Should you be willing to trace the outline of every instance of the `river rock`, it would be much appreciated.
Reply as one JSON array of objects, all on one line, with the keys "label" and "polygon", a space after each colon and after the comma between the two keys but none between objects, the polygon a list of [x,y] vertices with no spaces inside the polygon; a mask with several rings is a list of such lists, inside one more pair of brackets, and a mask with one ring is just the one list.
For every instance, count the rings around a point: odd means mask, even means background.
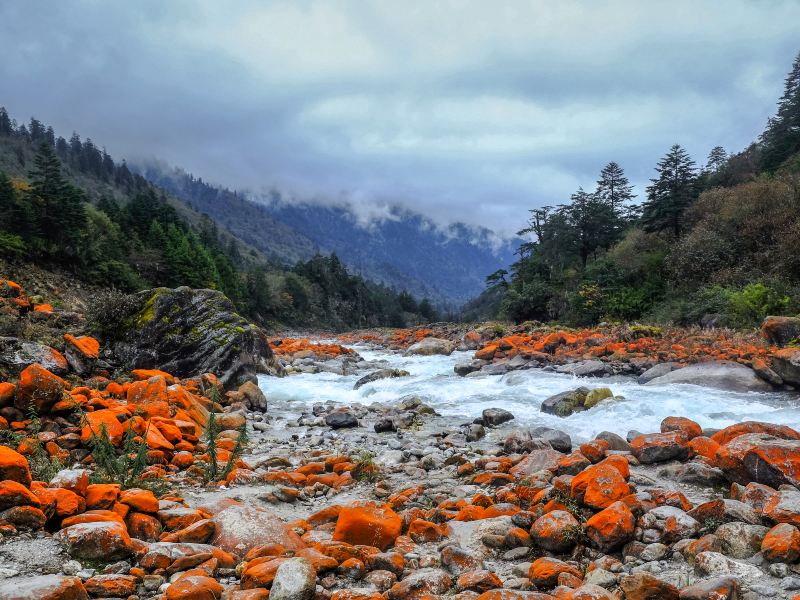
[{"label": "river rock", "polygon": [[800,349],[794,348],[785,348],[772,354],[772,367],[775,373],[786,383],[796,386],[800,386]]},{"label": "river rock", "polygon": [[20,579],[15,578],[11,581],[0,584],[0,598],[7,600],[87,600],[89,597],[85,588],[80,579],[76,577],[69,577],[61,575],[52,574],[50,575],[41,575]]},{"label": "river rock", "polygon": [[585,387],[581,387],[574,390],[564,392],[551,396],[543,401],[540,410],[545,413],[552,414],[562,417],[566,417],[576,412],[586,410],[584,404],[587,396],[590,390]]},{"label": "river rock", "polygon": [[423,356],[438,355],[451,355],[455,348],[455,344],[449,340],[437,338],[428,337],[410,346],[406,351],[406,355],[419,355]]},{"label": "river rock", "polygon": [[656,378],[667,374],[681,367],[678,363],[672,362],[667,362],[665,363],[660,363],[648,369],[637,378],[637,382],[643,385]]},{"label": "river rock", "polygon": [[741,364],[729,361],[713,361],[709,362],[690,365],[670,372],[649,381],[645,385],[691,384],[738,392],[764,392],[774,390],[771,385],[757,376],[753,370]]},{"label": "river rock", "polygon": [[563,431],[543,426],[539,426],[531,430],[532,437],[543,439],[549,443],[554,450],[567,454],[572,451],[572,441],[570,435]]},{"label": "river rock", "polygon": [[336,411],[325,416],[325,423],[333,429],[358,427],[358,420],[355,415],[350,412],[342,411]]},{"label": "river rock", "polygon": [[487,408],[482,411],[482,421],[484,425],[494,427],[514,419],[514,415],[509,411],[499,408]]},{"label": "river rock", "polygon": [[243,556],[251,549],[256,546],[272,543],[280,544],[288,550],[300,550],[306,546],[298,535],[276,516],[269,512],[252,507],[237,505],[225,509],[218,513],[213,519],[215,533],[211,543],[228,552]]},{"label": "river rock", "polygon": [[602,361],[596,360],[586,360],[572,363],[558,367],[555,371],[562,373],[567,373],[579,377],[601,377],[610,373],[610,368],[608,364]]},{"label": "river rock", "polygon": [[761,328],[762,333],[769,343],[781,347],[786,346],[790,341],[800,339],[800,316],[767,316],[764,321]]},{"label": "river rock", "polygon": [[316,585],[316,572],[308,558],[296,557],[287,560],[278,566],[271,588],[270,595],[271,600],[309,600],[313,597]]},{"label": "river rock", "polygon": [[214,372],[226,388],[234,388],[247,381],[256,381],[256,372],[269,372],[273,356],[264,333],[237,313],[231,301],[220,291],[180,287],[175,289],[160,288],[143,291],[135,294],[137,308],[125,322],[124,330],[119,340],[112,342],[113,351],[127,369],[159,369],[180,377],[189,377],[206,372]]},{"label": "river rock", "polygon": [[354,391],[369,383],[383,379],[404,377],[409,375],[408,371],[397,369],[383,369],[370,373],[359,379],[354,385]]}]

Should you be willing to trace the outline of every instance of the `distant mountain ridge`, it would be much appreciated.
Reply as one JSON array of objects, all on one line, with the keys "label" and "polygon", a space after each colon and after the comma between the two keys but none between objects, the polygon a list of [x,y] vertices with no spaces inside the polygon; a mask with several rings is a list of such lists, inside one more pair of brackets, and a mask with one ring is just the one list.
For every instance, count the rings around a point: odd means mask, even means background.
[{"label": "distant mountain ridge", "polygon": [[180,169],[170,168],[163,163],[156,162],[132,166],[146,178],[189,204],[196,210],[206,213],[244,240],[274,260],[289,263],[307,259],[315,253],[336,253],[350,269],[368,279],[408,291],[418,298],[427,297],[440,306],[458,307],[485,290],[485,277],[499,268],[507,268],[513,261],[520,240],[501,240],[489,229],[454,223],[443,229],[425,216],[401,207],[391,207],[385,217],[362,222],[351,207],[304,201],[287,201],[276,191],[259,198],[210,184]]}]

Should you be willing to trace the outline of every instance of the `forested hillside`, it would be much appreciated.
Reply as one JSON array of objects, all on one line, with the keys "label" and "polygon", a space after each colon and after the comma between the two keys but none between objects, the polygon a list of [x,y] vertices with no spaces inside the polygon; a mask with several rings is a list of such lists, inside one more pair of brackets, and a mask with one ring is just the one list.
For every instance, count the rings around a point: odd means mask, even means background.
[{"label": "forested hillside", "polygon": [[768,314],[797,314],[800,310],[800,58],[799,54],[788,77],[777,111],[758,140],[744,150],[729,156],[723,148],[715,147],[701,166],[679,145],[674,145],[655,166],[655,173],[642,198],[637,198],[621,166],[611,161],[601,172],[594,191],[578,190],[566,204],[532,209],[530,220],[520,234],[529,237],[510,273],[502,269],[487,278],[491,288],[467,310],[485,312],[493,297],[501,315],[514,320],[562,321],[580,326],[605,320],[631,320],[745,327],[756,325]]},{"label": "forested hillside", "polygon": [[116,163],[104,150],[74,133],[68,141],[33,117],[28,124],[18,124],[0,107],[0,257],[70,271],[86,282],[127,292],[154,286],[208,287],[221,290],[233,300],[239,310],[266,324],[338,327],[400,325],[432,319],[436,316],[429,302],[419,302],[412,297],[350,274],[336,256],[313,255],[291,267],[275,262],[222,227],[208,215],[196,211],[129,170],[125,162]]},{"label": "forested hillside", "polygon": [[395,206],[385,218],[366,223],[361,222],[350,206],[285,200],[279,192],[273,191],[265,197],[251,200],[243,194],[210,184],[179,169],[171,169],[161,163],[151,162],[134,167],[142,176],[203,212],[207,213],[239,237],[271,257],[288,263],[308,258],[317,252],[334,253],[350,268],[367,279],[399,289],[405,289],[417,297],[429,297],[441,305],[459,306],[480,292],[486,272],[512,263],[519,240],[495,240],[491,231],[458,223],[443,228],[419,214]]}]

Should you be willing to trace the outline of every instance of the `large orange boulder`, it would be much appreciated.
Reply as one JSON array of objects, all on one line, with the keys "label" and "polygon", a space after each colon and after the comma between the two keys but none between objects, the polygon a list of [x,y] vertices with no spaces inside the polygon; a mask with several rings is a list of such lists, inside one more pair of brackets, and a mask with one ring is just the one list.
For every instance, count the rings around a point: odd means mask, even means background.
[{"label": "large orange boulder", "polygon": [[735,438],[742,435],[760,433],[767,434],[778,438],[800,440],[800,433],[789,427],[784,425],[753,421],[745,421],[727,427],[719,431],[712,436],[712,439],[720,445],[725,445]]},{"label": "large orange boulder", "polygon": [[671,460],[685,460],[688,456],[687,438],[681,431],[669,431],[664,433],[641,435],[632,440],[631,444],[634,455],[644,464],[663,462]]},{"label": "large orange boulder", "polygon": [[13,403],[16,390],[16,385],[12,383],[8,382],[0,382],[0,407],[4,407],[9,405]]},{"label": "large orange boulder", "polygon": [[630,488],[626,480],[617,468],[607,463],[600,463],[587,468],[572,479],[570,493],[573,498],[592,508],[603,509],[630,494]]},{"label": "large orange boulder", "polygon": [[125,429],[118,419],[115,411],[108,409],[102,409],[86,413],[85,418],[85,424],[81,431],[81,443],[85,445],[90,444],[95,437],[101,437],[104,428],[109,439],[114,446],[119,445],[123,440],[125,433]]},{"label": "large orange boulder", "polygon": [[621,578],[619,584],[621,589],[624,591],[626,600],[679,600],[679,590],[673,585],[659,579],[649,573],[639,572],[631,575],[627,575]]},{"label": "large orange boulder", "polygon": [[223,586],[215,579],[211,577],[199,575],[185,575],[169,585],[165,593],[165,600],[217,600],[221,597],[224,590]]},{"label": "large orange boulder", "polygon": [[126,396],[128,403],[136,406],[139,413],[146,418],[158,417],[171,418],[167,390],[167,383],[164,377],[160,376],[154,376],[149,379],[140,381],[135,381],[129,385]]},{"label": "large orange boulder", "polygon": [[634,515],[625,503],[618,501],[591,517],[585,524],[585,531],[587,536],[596,547],[606,553],[623,545],[633,539],[636,522]]},{"label": "large orange boulder", "polygon": [[133,488],[122,491],[119,497],[119,502],[130,506],[133,510],[145,513],[157,513],[159,509],[159,503],[152,491],[138,488]]},{"label": "large orange boulder", "polygon": [[127,558],[133,552],[134,546],[124,525],[113,521],[98,521],[72,525],[59,531],[54,537],[66,545],[70,555],[77,559],[97,560],[101,559],[108,561]]},{"label": "large orange boulder", "polygon": [[356,545],[369,545],[384,550],[393,543],[402,531],[402,519],[388,505],[379,505],[372,503],[363,503],[356,505],[343,507],[340,512],[333,535],[333,540],[345,542]]},{"label": "large orange boulder", "polygon": [[29,487],[32,480],[27,459],[17,452],[6,446],[0,445],[0,480],[12,480]]},{"label": "large orange boulder", "polygon": [[576,518],[569,512],[561,510],[554,510],[540,517],[534,522],[530,533],[533,540],[536,545],[550,552],[562,553],[570,550],[576,543],[575,533],[580,529],[580,525]]},{"label": "large orange boulder", "polygon": [[66,385],[64,380],[41,366],[33,363],[21,372],[15,396],[15,406],[21,410],[27,411],[32,404],[38,414],[46,414],[54,404],[62,399]]},{"label": "large orange boulder", "polygon": [[75,372],[82,377],[89,375],[93,369],[96,362],[99,357],[100,349],[100,344],[96,339],[89,336],[81,336],[77,337],[70,334],[64,334],[66,360]]},{"label": "large orange boulder", "polygon": [[528,572],[528,577],[537,588],[551,589],[557,585],[559,577],[562,573],[566,573],[582,579],[583,574],[575,565],[553,558],[543,557],[534,561],[530,566]]},{"label": "large orange boulder", "polygon": [[761,544],[761,550],[763,557],[770,561],[777,562],[794,563],[800,556],[800,530],[796,527],[788,523],[781,523],[772,528],[764,537]]},{"label": "large orange boulder", "polygon": [[684,437],[689,440],[702,435],[702,429],[699,424],[685,417],[670,416],[665,418],[661,423],[660,428],[662,433],[666,433],[676,431],[684,434]]},{"label": "large orange boulder", "polygon": [[40,507],[41,503],[38,497],[25,486],[16,481],[10,480],[0,481],[0,511],[15,506],[31,506]]}]

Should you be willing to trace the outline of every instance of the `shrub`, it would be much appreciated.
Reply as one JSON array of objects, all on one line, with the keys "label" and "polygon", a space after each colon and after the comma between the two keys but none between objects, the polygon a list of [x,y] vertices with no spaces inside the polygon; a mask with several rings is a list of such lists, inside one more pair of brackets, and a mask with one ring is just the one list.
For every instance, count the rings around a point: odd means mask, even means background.
[{"label": "shrub", "polygon": [[96,292],[91,296],[86,313],[87,327],[91,333],[105,340],[119,339],[125,331],[125,324],[140,309],[140,303],[134,294],[128,294],[112,289],[107,289]]},{"label": "shrub", "polygon": [[735,324],[743,327],[756,326],[760,324],[766,316],[773,314],[777,315],[784,314],[790,303],[790,297],[773,288],[768,287],[761,283],[753,283],[739,291],[730,293],[728,300],[728,306],[729,312]]}]

